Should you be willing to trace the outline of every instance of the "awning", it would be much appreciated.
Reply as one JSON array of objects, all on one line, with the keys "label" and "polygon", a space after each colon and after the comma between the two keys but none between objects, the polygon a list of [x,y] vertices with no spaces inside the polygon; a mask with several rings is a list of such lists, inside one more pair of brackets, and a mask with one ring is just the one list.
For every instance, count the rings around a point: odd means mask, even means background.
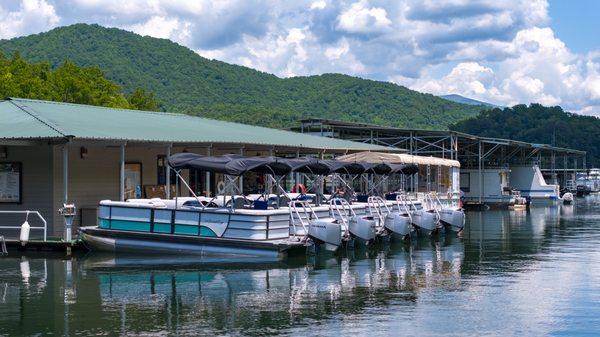
[{"label": "awning", "polygon": [[413,155],[392,153],[372,152],[366,152],[360,152],[337,157],[337,160],[352,162],[362,161],[374,163],[408,164],[454,167],[460,167],[460,163],[458,161],[444,158],[420,156]]}]

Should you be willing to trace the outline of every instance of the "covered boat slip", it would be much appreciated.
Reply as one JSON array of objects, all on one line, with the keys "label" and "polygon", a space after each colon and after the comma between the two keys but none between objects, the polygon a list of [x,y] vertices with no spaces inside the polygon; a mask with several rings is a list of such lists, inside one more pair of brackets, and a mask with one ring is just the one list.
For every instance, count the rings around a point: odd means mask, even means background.
[{"label": "covered boat slip", "polygon": [[[335,219],[339,221],[351,215],[363,215],[367,213],[367,204],[348,205],[347,209],[334,213],[328,204],[311,206],[303,199],[306,195],[301,193],[294,200],[288,196],[285,205],[278,202],[273,205],[265,203],[266,197],[251,200],[244,196],[235,196],[236,186],[235,180],[230,179],[223,190],[231,193],[227,204],[225,195],[212,198],[196,196],[181,174],[182,170],[199,169],[238,178],[248,172],[267,174],[276,185],[279,177],[294,173],[303,173],[323,176],[342,172],[355,175],[368,174],[389,175],[393,174],[410,175],[417,172],[416,166],[409,164],[397,164],[320,160],[315,158],[245,157],[240,155],[206,156],[190,153],[180,153],[168,157],[169,170],[173,170],[178,178],[194,197],[176,197],[172,199],[130,199],[126,202],[105,200],[100,202],[98,226],[81,228],[85,242],[97,249],[132,250],[136,247],[143,250],[145,245],[156,246],[143,240],[156,240],[162,242],[164,238],[172,236],[176,242],[171,247],[169,243],[162,243],[159,250],[179,251],[179,238],[202,238],[203,251],[220,251],[234,255],[237,249],[277,252],[306,243],[308,227],[302,220]],[[219,245],[220,240],[240,243],[233,251]],[[116,239],[128,238],[119,245],[117,241],[110,243],[103,233],[110,233]],[[304,209],[304,216],[297,211],[296,203],[300,203]],[[144,233],[145,237],[130,237],[131,233]],[[249,203],[235,203],[236,198],[252,201]],[[285,195],[286,191],[278,185],[275,190]],[[221,199],[225,199],[220,207],[212,201]],[[340,230],[337,235],[339,240],[344,233]]]},{"label": "covered boat slip", "polygon": [[[120,201],[138,198],[156,198],[171,199],[175,194],[175,176],[166,170],[166,159],[171,153],[186,152],[215,155],[242,154],[249,156],[280,156],[295,157],[308,155],[317,157],[350,153],[358,151],[396,151],[391,148],[340,140],[329,140],[292,132],[207,119],[187,115],[118,109],[14,98],[0,102],[0,161],[8,171],[3,173],[12,177],[11,186],[0,186],[0,211],[38,211],[48,222],[48,236],[64,237],[64,218],[56,212],[64,203],[75,204],[77,211],[72,228],[96,224],[99,201],[108,199]],[[224,174],[195,170],[181,174],[194,190],[205,195],[215,195]],[[0,215],[0,223],[20,226],[25,219],[24,215]],[[240,185],[249,192],[248,185],[254,183],[257,176],[253,173],[241,180]],[[8,238],[18,236],[18,231],[1,230]],[[32,237],[41,238],[41,232],[32,231]],[[33,226],[37,226],[36,219],[30,218]]]},{"label": "covered boat slip", "polygon": [[[436,192],[441,199],[453,199],[457,200],[460,196],[460,163],[455,160],[434,157],[418,156],[401,153],[389,153],[369,151],[364,151],[337,157],[338,160],[349,161],[363,161],[373,163],[379,163],[383,162],[398,165],[410,165],[417,174],[411,175],[397,175],[394,177],[386,177],[380,184],[380,190],[385,191],[391,191],[399,189],[414,193],[419,193]],[[376,180],[370,184],[377,184]],[[366,186],[370,182],[365,182]]]},{"label": "covered boat slip", "polygon": [[[535,182],[530,172],[526,172],[520,177],[515,177],[523,172],[516,172],[519,167],[527,166],[529,171],[539,168],[547,185],[559,185],[564,188],[573,188],[576,173],[586,171],[586,152],[544,144],[531,143],[509,139],[484,137],[448,130],[404,129],[393,127],[314,118],[310,118],[302,121],[300,127],[295,129],[303,133],[324,136],[328,138],[345,139],[367,143],[392,146],[403,149],[409,154],[420,156],[433,156],[441,158],[448,158],[459,161],[461,165],[461,172],[466,173],[460,179],[466,184],[461,188],[469,201],[480,206],[486,205],[490,206],[497,205],[507,207],[512,198],[509,191],[504,192],[499,175],[507,172],[508,181],[506,185],[520,191],[525,195],[529,194],[529,190],[533,190],[532,199],[542,199],[548,192],[546,187],[540,188],[544,184]],[[418,179],[418,190],[424,190],[427,172],[422,171]],[[429,176],[437,176],[436,172],[429,172]],[[514,166],[517,170],[511,170]]]}]

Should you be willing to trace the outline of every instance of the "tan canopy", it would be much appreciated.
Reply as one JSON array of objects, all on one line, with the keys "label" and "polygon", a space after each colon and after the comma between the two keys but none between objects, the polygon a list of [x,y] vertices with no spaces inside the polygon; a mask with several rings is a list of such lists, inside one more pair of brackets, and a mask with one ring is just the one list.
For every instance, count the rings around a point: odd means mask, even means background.
[{"label": "tan canopy", "polygon": [[404,154],[375,152],[365,151],[338,157],[335,159],[343,161],[362,161],[374,163],[379,163],[381,162],[397,164],[409,164],[426,165],[437,166],[456,167],[460,167],[460,163],[455,160],[432,157],[419,156]]}]

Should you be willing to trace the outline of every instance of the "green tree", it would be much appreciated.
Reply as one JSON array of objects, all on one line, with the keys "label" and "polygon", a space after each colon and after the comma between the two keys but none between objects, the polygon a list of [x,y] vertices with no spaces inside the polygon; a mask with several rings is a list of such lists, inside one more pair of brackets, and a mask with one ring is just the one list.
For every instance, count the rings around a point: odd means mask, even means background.
[{"label": "green tree", "polygon": [[0,97],[16,97],[66,102],[120,108],[128,108],[146,110],[158,110],[160,104],[153,94],[137,88],[132,94],[126,95],[120,86],[105,77],[101,69],[96,66],[92,67],[81,67],[67,60],[53,70],[48,62],[30,63],[23,59],[20,54],[16,53],[9,59],[0,53]]},{"label": "green tree", "polygon": [[132,108],[140,110],[151,111],[160,111],[160,104],[159,100],[155,97],[154,93],[148,92],[142,89],[138,89],[134,90],[131,94],[127,95],[127,99]]},{"label": "green tree", "polygon": [[478,114],[483,107],[456,103],[428,94],[423,94],[393,83],[369,80],[340,74],[328,74],[285,78],[248,68],[202,57],[192,50],[168,40],[142,36],[116,28],[105,28],[97,25],[78,24],[57,28],[45,33],[5,40],[0,40],[0,49],[9,55],[19,50],[28,61],[49,61],[52,68],[60,67],[67,59],[80,66],[99,66],[108,78],[123,87],[125,92],[133,94],[136,88],[142,88],[156,94],[162,102],[161,107],[169,111],[202,115],[225,120],[244,121],[254,124],[285,128],[290,126],[290,117],[308,118],[312,117],[381,124],[388,126],[436,129],[446,129],[448,125]]}]

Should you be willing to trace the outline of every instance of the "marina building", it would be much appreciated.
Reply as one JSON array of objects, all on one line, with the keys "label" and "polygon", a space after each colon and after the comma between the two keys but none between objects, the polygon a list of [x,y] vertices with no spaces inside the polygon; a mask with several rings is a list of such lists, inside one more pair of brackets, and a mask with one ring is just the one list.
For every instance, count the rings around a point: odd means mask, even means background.
[{"label": "marina building", "polygon": [[[78,213],[74,220],[74,226],[95,224],[98,202],[103,199],[122,200],[133,198],[171,197],[175,192],[175,176],[166,172],[166,157],[172,153],[189,152],[214,155],[229,154],[295,156],[311,155],[316,156],[341,155],[361,151],[388,151],[395,150],[384,146],[334,139],[330,139],[286,131],[214,120],[180,114],[129,110],[15,98],[0,101],[0,211],[38,210],[48,223],[48,236],[62,236],[64,218],[56,211],[65,204],[75,203]],[[222,176],[192,170],[185,173],[191,187],[200,195],[214,195],[218,189]],[[0,223],[19,225],[24,222],[25,215],[1,214]],[[32,227],[40,226],[39,219],[32,216],[28,219]],[[253,183],[253,177],[240,184]],[[32,230],[32,238],[41,234]]]}]

